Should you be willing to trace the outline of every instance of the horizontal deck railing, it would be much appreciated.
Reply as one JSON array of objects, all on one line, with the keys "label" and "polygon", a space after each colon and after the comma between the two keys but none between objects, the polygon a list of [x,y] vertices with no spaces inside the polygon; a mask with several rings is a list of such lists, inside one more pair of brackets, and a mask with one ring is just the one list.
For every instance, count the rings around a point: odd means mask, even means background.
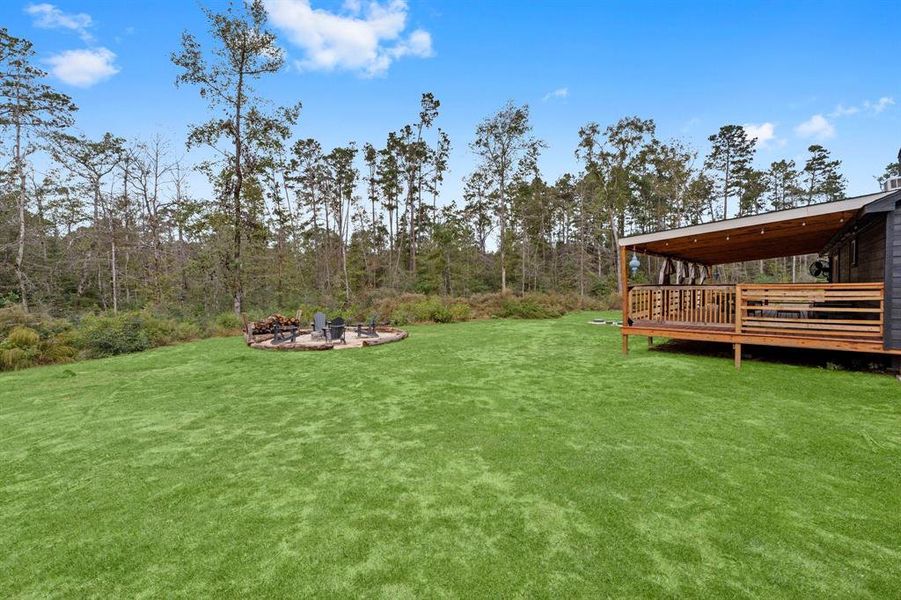
[{"label": "horizontal deck railing", "polygon": [[883,336],[884,288],[883,283],[842,284],[745,284],[740,286],[740,332],[745,333],[756,333],[768,335],[788,335],[824,338],[840,338],[878,340]]},{"label": "horizontal deck railing", "polygon": [[882,283],[842,284],[763,284],[668,286],[635,286],[629,290],[629,317],[637,323],[672,328],[702,328],[731,330],[739,334],[876,341],[883,337],[884,287]]}]

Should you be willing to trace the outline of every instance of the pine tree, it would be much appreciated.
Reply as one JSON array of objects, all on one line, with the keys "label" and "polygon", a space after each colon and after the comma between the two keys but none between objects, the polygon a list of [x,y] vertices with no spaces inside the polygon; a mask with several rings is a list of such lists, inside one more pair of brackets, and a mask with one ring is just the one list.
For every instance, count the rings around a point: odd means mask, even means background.
[{"label": "pine tree", "polygon": [[730,199],[740,200],[743,188],[750,178],[749,173],[755,152],[755,140],[749,137],[741,125],[725,125],[720,128],[717,134],[709,136],[708,140],[711,144],[711,149],[704,166],[710,173],[717,192],[717,196],[722,202],[722,212],[718,211],[712,201],[709,208],[711,219],[728,218]]},{"label": "pine tree", "polygon": [[481,159],[481,169],[488,177],[497,194],[495,209],[498,221],[499,235],[499,252],[501,283],[501,292],[506,293],[507,287],[506,254],[510,186],[513,184],[515,174],[533,150],[541,146],[541,142],[531,137],[531,125],[529,119],[529,110],[527,105],[517,106],[509,101],[499,112],[481,122],[477,127],[475,140],[471,144],[471,148]]},{"label": "pine tree", "polygon": [[846,182],[839,170],[841,165],[840,160],[831,160],[829,151],[821,145],[811,145],[808,149],[810,155],[804,166],[804,191],[806,203],[809,205],[814,203],[836,201],[844,198]]},{"label": "pine tree", "polygon": [[13,158],[11,175],[16,187],[17,241],[15,263],[15,270],[19,288],[20,301],[24,310],[28,312],[28,292],[24,266],[26,234],[27,193],[26,176],[28,158],[36,149],[36,143],[51,134],[71,126],[73,119],[72,115],[77,109],[69,97],[56,91],[42,81],[47,74],[32,64],[35,54],[30,41],[11,36],[5,28],[0,28],[0,130],[11,131],[13,138]]},{"label": "pine tree", "polygon": [[203,145],[216,148],[226,157],[221,165],[207,161],[202,167],[209,178],[217,183],[223,197],[231,201],[233,241],[228,268],[230,274],[234,313],[241,314],[244,294],[242,274],[242,246],[245,235],[244,207],[242,201],[245,177],[253,178],[260,166],[259,153],[266,151],[288,135],[299,114],[300,104],[279,109],[271,116],[262,113],[260,99],[256,97],[251,84],[262,76],[278,72],[284,65],[284,52],[278,44],[275,34],[266,29],[267,13],[262,0],[244,2],[242,15],[231,6],[220,14],[204,8],[215,47],[205,55],[198,39],[188,31],[182,34],[182,50],[171,57],[172,61],[181,71],[175,83],[197,85],[201,97],[207,100],[211,111],[217,111],[218,115],[205,123],[189,128],[188,147]]},{"label": "pine tree", "polygon": [[780,160],[772,163],[766,173],[766,197],[774,210],[784,210],[797,206],[801,196],[799,175],[794,160]]}]

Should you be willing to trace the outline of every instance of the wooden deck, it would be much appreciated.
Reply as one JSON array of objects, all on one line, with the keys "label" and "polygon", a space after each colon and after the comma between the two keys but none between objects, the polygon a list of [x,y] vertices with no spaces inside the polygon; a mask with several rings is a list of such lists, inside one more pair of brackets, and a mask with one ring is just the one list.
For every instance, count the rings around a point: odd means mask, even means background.
[{"label": "wooden deck", "polygon": [[741,344],[840,350],[901,355],[900,350],[886,350],[883,343],[884,327],[884,287],[882,283],[860,283],[856,284],[761,284],[670,286],[635,286],[630,288],[624,312],[623,343],[625,352],[628,348],[628,335],[733,343],[736,347],[736,367],[740,364]]}]

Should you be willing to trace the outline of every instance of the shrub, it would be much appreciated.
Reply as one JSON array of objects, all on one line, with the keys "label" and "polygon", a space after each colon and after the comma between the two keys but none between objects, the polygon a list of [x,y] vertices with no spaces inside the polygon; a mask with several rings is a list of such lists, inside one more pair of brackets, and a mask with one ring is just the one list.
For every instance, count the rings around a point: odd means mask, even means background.
[{"label": "shrub", "polygon": [[35,346],[40,342],[40,336],[36,331],[28,327],[21,326],[17,326],[9,332],[6,339],[6,343],[10,346],[14,348],[24,349]]},{"label": "shrub", "polygon": [[71,361],[75,354],[74,349],[67,345],[66,340],[62,335],[42,339],[38,332],[28,327],[18,326],[9,332],[8,336],[0,344],[0,370],[12,370],[30,367],[41,364],[49,364]]},{"label": "shrub", "polygon": [[448,307],[444,305],[439,305],[430,312],[430,319],[436,323],[449,323],[453,321],[453,315]]},{"label": "shrub", "polygon": [[66,363],[74,361],[77,354],[75,348],[70,345],[64,337],[58,337],[49,340],[43,341],[39,344],[39,352],[38,360],[39,364],[49,364]]},{"label": "shrub", "polygon": [[161,319],[148,315],[138,315],[140,327],[146,335],[151,347],[165,346],[177,341],[176,332],[179,323],[172,320]]},{"label": "shrub", "polygon": [[31,360],[26,351],[20,348],[13,347],[0,350],[0,370],[14,370],[22,368],[26,368],[33,365]]},{"label": "shrub", "polygon": [[510,298],[504,301],[497,316],[504,318],[537,319],[555,318],[564,315],[564,311],[557,307],[552,305],[539,303],[535,298],[525,297],[520,298]]},{"label": "shrub", "polygon": [[465,298],[446,299],[436,296],[425,296],[418,294],[404,294],[399,296],[378,298],[374,303],[374,309],[377,314],[386,315],[391,323],[397,325],[420,322],[431,322],[442,323],[463,321],[484,318],[555,318],[573,310],[592,309],[599,310],[607,307],[605,302],[589,297],[582,298],[574,294],[565,294],[531,292],[521,296],[495,293],[478,294]]},{"label": "shrub", "polygon": [[195,323],[191,322],[181,322],[177,324],[174,334],[175,334],[175,341],[188,341],[201,338],[203,334],[201,327]]},{"label": "shrub", "polygon": [[151,341],[144,329],[144,321],[139,313],[126,313],[115,316],[89,316],[82,321],[82,325],[78,332],[77,339],[78,346],[90,357],[101,357],[142,351],[151,347]]},{"label": "shrub", "polygon": [[455,322],[468,321],[471,317],[471,310],[468,304],[461,302],[455,302],[450,304],[447,308],[451,316],[451,320]]},{"label": "shrub", "polygon": [[0,338],[6,338],[12,330],[18,327],[26,327],[35,331],[42,337],[47,337],[59,334],[72,328],[71,322],[63,319],[57,319],[43,313],[26,313],[18,304],[0,308]]},{"label": "shrub", "polygon": [[243,329],[243,322],[241,318],[230,311],[226,311],[216,315],[212,322],[212,327],[210,327],[210,333],[215,336],[225,336],[238,335]]}]

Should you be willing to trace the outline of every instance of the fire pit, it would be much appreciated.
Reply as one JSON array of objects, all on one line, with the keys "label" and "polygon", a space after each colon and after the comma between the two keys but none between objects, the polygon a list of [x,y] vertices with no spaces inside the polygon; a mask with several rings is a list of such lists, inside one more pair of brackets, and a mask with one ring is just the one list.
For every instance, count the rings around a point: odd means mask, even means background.
[{"label": "fire pit", "polygon": [[261,321],[251,323],[245,318],[244,332],[246,342],[251,348],[270,350],[325,350],[367,347],[400,341],[407,337],[407,332],[390,326],[370,325],[361,325],[348,327],[343,339],[332,339],[319,333],[315,333],[311,327],[300,327],[300,318],[290,318],[279,315],[272,315]]}]

